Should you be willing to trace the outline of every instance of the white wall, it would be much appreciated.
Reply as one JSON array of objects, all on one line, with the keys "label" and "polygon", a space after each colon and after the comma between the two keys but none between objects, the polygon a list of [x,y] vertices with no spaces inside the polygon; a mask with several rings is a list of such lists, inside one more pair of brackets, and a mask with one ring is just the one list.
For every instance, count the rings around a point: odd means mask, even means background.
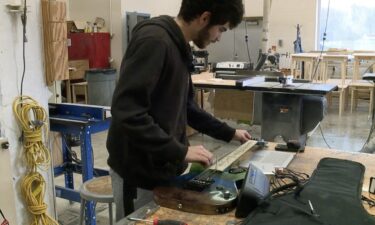
[{"label": "white wall", "polygon": [[[181,2],[180,0],[161,0],[157,1],[145,0],[86,0],[69,0],[69,9],[70,19],[87,20],[92,20],[97,16],[103,17],[108,24],[110,17],[109,6],[112,1],[112,19],[113,37],[111,41],[111,53],[113,60],[112,67],[119,69],[123,53],[122,47],[123,43],[123,38],[125,16],[126,12],[131,12],[148,13],[152,16],[156,16],[164,14],[174,16],[178,13]],[[281,53],[293,52],[293,42],[296,38],[296,30],[295,26],[298,24],[302,25],[301,32],[303,50],[308,51],[315,49],[316,23],[316,16],[317,0],[273,0],[271,10],[269,30],[269,48],[273,45],[277,45],[277,51]],[[263,16],[263,0],[244,0],[245,10],[245,16],[250,17],[256,17]],[[278,40],[282,40],[284,46],[278,46]],[[261,46],[252,46],[250,47],[258,50]]]},{"label": "white wall", "polygon": [[[0,110],[1,114],[0,118],[2,134],[8,138],[10,143],[11,173],[14,183],[14,188],[16,192],[15,200],[17,212],[17,221],[12,224],[29,224],[28,219],[28,214],[24,206],[22,197],[20,193],[20,178],[24,177],[25,166],[22,155],[23,153],[21,144],[18,140],[21,133],[12,111],[12,104],[15,98],[20,92],[20,85],[23,67],[22,62],[22,30],[20,14],[9,14],[5,5],[14,1],[9,0],[0,0],[0,16],[1,20],[0,27],[0,81],[1,101]],[[28,41],[26,44],[26,70],[23,93],[32,97],[40,103],[43,107],[48,108],[48,99],[51,94],[45,84],[43,63],[42,44],[42,29],[40,5],[41,0],[27,1],[29,8],[27,27],[27,35]],[[51,172],[44,176],[47,181],[46,189],[46,202],[49,208],[49,213],[54,215],[53,192],[52,194],[53,187],[51,181]],[[1,170],[1,177],[6,173]]]},{"label": "white wall", "polygon": [[245,14],[246,17],[262,17],[263,15],[263,1],[265,0],[244,0]]},{"label": "white wall", "polygon": [[[304,51],[310,51],[315,49],[315,42],[317,18],[316,13],[318,0],[273,0],[272,3],[270,15],[269,36],[269,48],[273,45],[277,45],[277,51],[281,53],[289,52],[293,52],[293,42],[296,38],[296,25],[299,24],[302,26],[301,31],[302,43]],[[123,17],[125,11],[135,11],[143,13],[149,13],[153,16],[164,14],[175,16],[178,12],[181,1],[171,0],[162,0],[158,1],[142,0],[135,1],[131,0],[122,0],[121,11]],[[245,10],[245,16],[254,17],[263,16],[263,0],[244,0]],[[283,44],[283,47],[278,46],[278,40],[282,40]],[[261,46],[252,46],[257,49]]]},{"label": "white wall", "polygon": [[94,21],[96,17],[103,17],[108,25],[110,14],[110,10],[109,12],[110,5],[110,1],[108,0],[69,0],[69,10],[68,8],[69,14],[69,19],[74,20],[86,21],[90,21],[92,22]]},{"label": "white wall", "polygon": [[130,0],[122,0],[122,6],[121,4],[123,16],[125,12],[131,12],[136,11],[140,13],[147,13],[151,14],[152,17],[160,15],[164,15],[177,16],[180,7],[181,1],[179,0],[160,0],[156,1],[148,0],[136,0],[138,1]]},{"label": "white wall", "polygon": [[[315,41],[317,21],[317,0],[273,0],[271,6],[269,30],[270,31],[269,38],[269,46],[273,45],[277,46],[277,51],[281,53],[289,52],[293,52],[293,41],[296,40],[296,25],[298,24],[302,25],[301,30],[302,47],[305,52],[315,50],[316,41]],[[284,46],[280,47],[278,46],[278,40],[282,40]]]},{"label": "white wall", "polygon": [[111,63],[111,67],[116,68],[118,72],[121,61],[123,55],[122,52],[122,16],[121,12],[123,11],[121,7],[123,1],[119,0],[67,0],[69,6],[68,11],[68,20],[88,21],[93,22],[96,17],[104,18],[108,32],[112,32],[111,45],[111,56],[113,60]]}]

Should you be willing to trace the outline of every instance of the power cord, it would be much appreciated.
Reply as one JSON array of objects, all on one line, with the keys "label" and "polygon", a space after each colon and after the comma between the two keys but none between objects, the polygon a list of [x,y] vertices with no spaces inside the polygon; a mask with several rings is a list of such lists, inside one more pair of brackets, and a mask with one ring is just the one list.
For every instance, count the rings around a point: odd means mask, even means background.
[{"label": "power cord", "polygon": [[310,176],[308,174],[294,171],[290,169],[284,168],[280,169],[276,169],[275,174],[275,176],[270,180],[271,188],[272,188],[271,193],[273,197],[277,197],[293,192],[299,188],[300,190],[308,181]]},{"label": "power cord", "polygon": [[26,68],[25,45],[27,41],[26,33],[27,15],[27,0],[24,0],[24,4],[23,15],[22,13],[21,18],[23,29],[23,48],[22,52],[23,62],[23,69],[21,81],[20,94],[21,97],[23,94],[23,86],[25,74]]},{"label": "power cord", "polygon": [[233,29],[233,60],[236,61],[238,57],[236,50],[236,29]]},{"label": "power cord", "polygon": [[48,134],[48,121],[47,114],[44,108],[39,105],[35,100],[28,96],[18,96],[13,103],[13,111],[24,135],[22,141],[24,149],[24,154],[27,164],[25,177],[21,180],[21,191],[25,199],[28,210],[33,216],[31,225],[58,225],[57,221],[47,215],[47,205],[44,201],[45,187],[45,181],[42,175],[38,171],[38,169],[46,170],[50,164],[51,161],[49,151],[43,143],[43,134]]},{"label": "power cord", "polygon": [[245,20],[245,41],[247,49],[247,53],[249,61],[250,66],[251,66],[251,62],[252,64],[251,60],[249,48],[248,41],[248,32],[247,27],[247,23]]},{"label": "power cord", "polygon": [[323,139],[328,148],[331,149],[331,147],[328,143],[326,139],[323,131],[320,122],[319,124],[319,128]]},{"label": "power cord", "polygon": [[326,39],[327,33],[327,29],[329,16],[330,8],[330,0],[328,0],[328,5],[326,17],[325,27],[322,40],[322,47],[318,58],[318,62],[315,67],[314,70],[314,74],[313,74],[311,79],[312,81],[314,80],[317,73],[318,68],[321,61],[321,57],[323,53]]}]

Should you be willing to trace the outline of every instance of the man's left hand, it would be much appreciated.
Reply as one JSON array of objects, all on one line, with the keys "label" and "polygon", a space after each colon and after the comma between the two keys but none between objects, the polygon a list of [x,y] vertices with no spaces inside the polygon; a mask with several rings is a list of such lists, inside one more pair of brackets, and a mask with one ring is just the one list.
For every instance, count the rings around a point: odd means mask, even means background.
[{"label": "man's left hand", "polygon": [[237,129],[235,132],[234,136],[232,140],[236,140],[242,142],[240,143],[245,143],[247,141],[251,139],[251,135],[247,132],[249,131]]}]

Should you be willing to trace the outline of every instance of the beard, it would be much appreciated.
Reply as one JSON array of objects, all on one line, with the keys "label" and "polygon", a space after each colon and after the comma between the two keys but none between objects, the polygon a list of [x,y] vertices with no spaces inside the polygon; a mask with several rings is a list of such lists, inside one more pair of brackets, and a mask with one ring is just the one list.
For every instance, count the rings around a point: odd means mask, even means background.
[{"label": "beard", "polygon": [[193,38],[193,42],[198,48],[203,49],[208,46],[210,42],[209,37],[210,37],[209,30],[208,24],[207,26],[203,28],[203,29],[199,31],[197,36],[194,40]]}]

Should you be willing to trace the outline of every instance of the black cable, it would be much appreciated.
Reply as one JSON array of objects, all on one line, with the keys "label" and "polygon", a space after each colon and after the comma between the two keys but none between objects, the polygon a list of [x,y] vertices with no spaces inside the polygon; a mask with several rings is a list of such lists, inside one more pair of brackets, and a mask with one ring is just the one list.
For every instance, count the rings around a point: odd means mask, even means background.
[{"label": "black cable", "polygon": [[[375,110],[372,110],[371,121],[371,125],[369,133],[367,138],[365,142],[360,150],[361,151],[363,151],[365,147],[369,142],[374,131],[375,127],[374,125],[375,125],[374,121],[375,119]],[[369,71],[372,66],[375,65],[375,63],[372,63],[371,65],[367,67],[367,69],[363,72],[362,76]],[[374,99],[373,100],[374,102]]]},{"label": "black cable", "polygon": [[328,0],[328,5],[326,18],[325,27],[322,40],[322,47],[318,58],[318,62],[315,67],[314,72],[311,78],[312,82],[314,80],[317,73],[317,70],[319,66],[324,49],[326,38],[328,22],[330,9],[330,0]]},{"label": "black cable", "polygon": [[323,139],[328,148],[331,149],[331,147],[328,143],[326,139],[323,131],[321,127],[321,124],[319,124],[319,128]]},{"label": "black cable", "polygon": [[236,56],[236,40],[235,42],[236,36],[236,29],[233,29],[233,60],[235,61],[237,57]]},{"label": "black cable", "polygon": [[247,23],[245,20],[245,41],[247,49],[248,59],[249,59],[249,63],[251,66],[251,60],[249,48],[248,41],[248,34],[247,27]]},{"label": "black cable", "polygon": [[23,84],[25,75],[26,67],[25,50],[25,45],[27,41],[26,34],[27,15],[27,0],[24,0],[24,4],[23,15],[22,13],[21,18],[23,29],[23,64],[23,71],[21,80],[20,91],[20,96],[24,95],[23,94]]},{"label": "black cable", "polygon": [[362,195],[361,200],[368,204],[370,208],[374,207],[375,205],[375,201],[371,199],[366,197],[367,196]]},{"label": "black cable", "polygon": [[372,120],[370,130],[367,138],[360,151],[363,151],[365,147],[369,142],[374,131],[375,126],[373,125],[375,125],[374,121],[375,115],[375,110],[372,110],[372,117],[371,122]]},{"label": "black cable", "polygon": [[295,191],[297,195],[303,187],[303,185],[307,183],[309,179],[309,175],[305,173],[302,173],[298,172],[285,168],[284,168],[280,170],[276,170],[274,178],[270,180],[272,189],[270,195],[274,197],[278,197],[292,192]]}]

